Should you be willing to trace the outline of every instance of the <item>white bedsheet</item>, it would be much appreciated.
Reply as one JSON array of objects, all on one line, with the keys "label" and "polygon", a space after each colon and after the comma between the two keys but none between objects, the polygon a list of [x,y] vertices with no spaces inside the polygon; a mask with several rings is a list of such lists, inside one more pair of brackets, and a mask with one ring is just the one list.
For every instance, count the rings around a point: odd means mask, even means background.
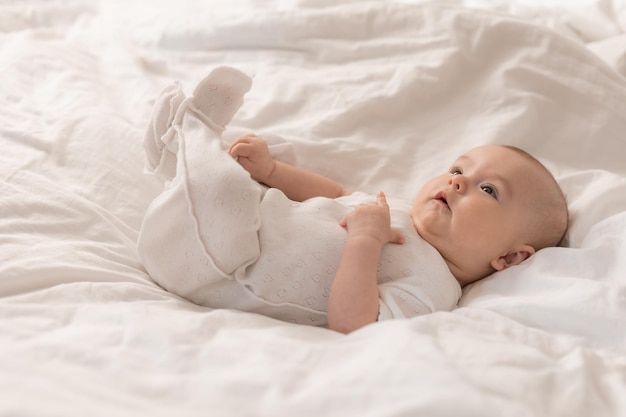
[{"label": "white bedsheet", "polygon": [[[618,1],[556,2],[541,6],[521,1],[445,2],[448,6],[403,2],[257,1],[158,1],[148,5],[142,1],[32,0],[0,4],[0,416],[93,415],[416,416],[626,416],[626,81],[624,73],[626,6]],[[460,152],[484,143],[508,143],[531,151],[552,169],[567,195],[572,215],[566,246],[541,251],[526,262],[466,288],[458,309],[451,312],[375,324],[346,336],[325,329],[294,325],[251,314],[202,308],[163,291],[150,280],[137,258],[135,242],[144,210],[160,189],[160,182],[142,174],[144,158],[141,142],[154,99],[162,87],[178,79],[189,89],[220,64],[234,66],[254,76],[253,87],[233,122],[233,129],[278,133],[294,143],[299,165],[333,177],[350,189],[410,198],[424,180],[445,169]]]}]

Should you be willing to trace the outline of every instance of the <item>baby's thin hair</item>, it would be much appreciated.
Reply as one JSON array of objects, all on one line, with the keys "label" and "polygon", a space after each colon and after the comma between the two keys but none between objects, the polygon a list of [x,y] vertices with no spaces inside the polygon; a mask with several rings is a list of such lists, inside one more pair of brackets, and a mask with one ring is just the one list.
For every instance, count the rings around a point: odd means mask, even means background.
[{"label": "baby's thin hair", "polygon": [[569,223],[569,215],[567,199],[561,188],[551,172],[547,167],[531,154],[524,150],[515,146],[507,145],[502,146],[516,152],[540,168],[550,181],[550,186],[547,193],[543,193],[545,198],[534,209],[542,211],[542,215],[534,216],[536,220],[534,225],[530,244],[537,250],[547,247],[552,247],[562,245]]}]

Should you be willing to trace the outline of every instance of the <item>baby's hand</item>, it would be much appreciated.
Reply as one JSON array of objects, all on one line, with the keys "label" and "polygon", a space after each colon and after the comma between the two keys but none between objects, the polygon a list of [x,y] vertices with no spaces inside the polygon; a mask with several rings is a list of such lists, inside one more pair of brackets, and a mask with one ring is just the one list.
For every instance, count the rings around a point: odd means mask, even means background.
[{"label": "baby's hand", "polygon": [[270,155],[268,147],[264,140],[253,134],[248,134],[239,138],[232,143],[228,151],[230,155],[238,161],[241,166],[249,172],[253,179],[260,182],[266,182],[274,170],[275,166],[275,162]]},{"label": "baby's hand", "polygon": [[401,234],[390,227],[390,213],[386,198],[383,192],[378,192],[377,203],[364,204],[359,206],[345,216],[340,222],[340,226],[347,229],[351,238],[360,237],[366,237],[376,239],[382,245],[389,243],[396,243],[400,244],[404,243],[404,238]]}]

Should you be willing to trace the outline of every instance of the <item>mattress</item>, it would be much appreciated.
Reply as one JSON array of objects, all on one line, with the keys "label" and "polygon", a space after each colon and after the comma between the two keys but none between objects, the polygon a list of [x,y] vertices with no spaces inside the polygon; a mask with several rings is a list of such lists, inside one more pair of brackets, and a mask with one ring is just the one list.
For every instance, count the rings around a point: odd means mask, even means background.
[{"label": "mattress", "polygon": [[[0,399],[0,416],[166,415],[265,416],[626,416],[626,9],[618,0],[570,2],[424,1],[157,1],[28,0],[0,2]],[[524,262],[466,287],[455,309],[407,319],[375,323],[346,335],[323,328],[291,324],[252,313],[198,306],[159,287],[147,273],[137,254],[136,240],[146,208],[162,190],[162,181],[144,172],[145,158],[142,143],[158,92],[176,81],[188,92],[214,68],[227,65],[254,77],[252,87],[224,135],[246,132],[280,135],[291,144],[298,165],[332,178],[349,189],[410,199],[427,179],[444,170],[460,153],[483,144],[510,144],[532,153],[552,171],[567,197],[571,224],[562,246],[543,249]]]}]

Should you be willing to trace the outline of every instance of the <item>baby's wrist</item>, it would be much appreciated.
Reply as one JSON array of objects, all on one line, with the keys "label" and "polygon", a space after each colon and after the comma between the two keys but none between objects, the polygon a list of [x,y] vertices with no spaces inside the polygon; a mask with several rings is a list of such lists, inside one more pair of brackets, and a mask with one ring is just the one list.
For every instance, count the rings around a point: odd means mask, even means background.
[{"label": "baby's wrist", "polygon": [[260,179],[260,181],[268,185],[272,182],[272,178],[276,171],[277,167],[277,163],[278,162],[271,158],[271,162],[268,169],[266,170],[268,174],[265,174],[263,178]]},{"label": "baby's wrist", "polygon": [[349,233],[348,238],[346,242],[354,246],[358,246],[364,248],[368,248],[381,250],[385,243],[383,240],[373,234],[367,233]]}]

